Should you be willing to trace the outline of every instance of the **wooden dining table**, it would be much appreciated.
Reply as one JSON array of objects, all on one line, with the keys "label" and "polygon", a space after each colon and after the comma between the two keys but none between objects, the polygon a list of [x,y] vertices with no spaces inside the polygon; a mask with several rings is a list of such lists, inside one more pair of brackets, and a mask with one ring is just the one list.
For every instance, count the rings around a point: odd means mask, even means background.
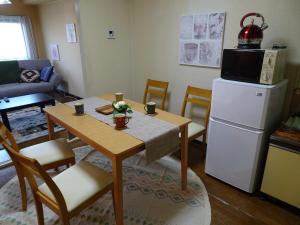
[{"label": "wooden dining table", "polygon": [[[142,141],[122,131],[108,125],[87,114],[79,116],[75,115],[73,108],[65,104],[60,104],[44,109],[47,121],[49,134],[49,139],[52,140],[55,138],[54,128],[54,124],[60,125],[68,131],[79,138],[84,142],[103,154],[111,160],[112,164],[112,173],[114,185],[114,196],[116,201],[115,210],[116,225],[123,225],[123,198],[122,165],[123,160],[145,149],[145,143]],[[181,156],[181,188],[183,191],[187,189],[187,173],[188,151],[188,125],[191,121],[190,119],[183,117],[158,109],[156,111],[155,118],[168,122],[179,127],[181,134],[180,146]],[[144,104],[139,103],[125,98],[126,103],[130,105],[133,110],[140,112],[144,112]],[[114,101],[114,95],[108,94],[109,95],[100,96],[100,98],[110,101]]]}]

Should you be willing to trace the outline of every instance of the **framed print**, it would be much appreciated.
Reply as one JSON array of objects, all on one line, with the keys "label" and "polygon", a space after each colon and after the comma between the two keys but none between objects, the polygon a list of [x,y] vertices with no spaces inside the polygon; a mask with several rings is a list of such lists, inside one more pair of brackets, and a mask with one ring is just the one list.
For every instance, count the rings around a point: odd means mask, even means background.
[{"label": "framed print", "polygon": [[180,20],[180,40],[179,59],[179,63],[183,65],[203,66],[208,67],[212,67],[219,68],[221,64],[221,60],[222,52],[224,31],[225,21],[225,12],[220,13],[215,13],[201,14],[186,16],[182,16]]},{"label": "framed print", "polygon": [[52,44],[50,45],[50,49],[52,60],[54,60],[59,61],[60,59],[59,51],[58,46],[58,44]]},{"label": "framed print", "polygon": [[66,24],[66,28],[67,40],[68,43],[76,43],[77,41],[76,33],[75,24]]}]

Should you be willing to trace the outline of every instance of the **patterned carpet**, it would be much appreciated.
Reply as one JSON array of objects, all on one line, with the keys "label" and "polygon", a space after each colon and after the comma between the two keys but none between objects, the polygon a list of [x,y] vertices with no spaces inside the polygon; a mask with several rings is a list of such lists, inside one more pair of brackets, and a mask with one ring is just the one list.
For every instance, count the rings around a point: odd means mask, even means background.
[{"label": "patterned carpet", "polygon": [[[17,143],[20,143],[37,138],[48,134],[46,121],[44,113],[41,112],[40,107],[29,107],[31,108],[27,108],[20,110],[15,111],[8,113],[8,117],[13,134],[17,141]],[[56,132],[63,129],[60,127],[55,127]]]},{"label": "patterned carpet", "polygon": [[[48,133],[46,121],[44,113],[41,112],[40,107],[31,107],[20,110],[18,110],[8,113],[8,117],[13,134],[16,139],[18,144],[44,136],[46,136]],[[10,159],[8,155],[0,144],[0,167],[9,164]],[[55,133],[64,129],[55,125]]]},{"label": "patterned carpet", "polygon": [[[181,192],[180,187],[180,163],[176,160],[168,156],[147,166],[145,164],[145,159],[143,154],[139,154],[124,161],[123,166],[124,192],[124,221],[126,225],[209,225],[211,220],[211,209],[206,189],[198,176],[191,170],[188,171],[188,192]],[[37,224],[35,209],[32,196],[28,196],[29,200],[29,206],[26,212],[20,212],[20,195],[18,187],[18,182],[16,177],[0,189],[0,225],[32,225]],[[71,225],[111,225],[115,224],[111,192],[101,198],[90,207],[82,212],[71,220]],[[111,165],[109,160],[99,153],[86,146],[80,148],[74,149],[77,161],[84,160],[92,163],[108,171],[111,171]],[[45,225],[51,225],[60,224],[58,217],[48,209],[44,207],[45,219]]]}]

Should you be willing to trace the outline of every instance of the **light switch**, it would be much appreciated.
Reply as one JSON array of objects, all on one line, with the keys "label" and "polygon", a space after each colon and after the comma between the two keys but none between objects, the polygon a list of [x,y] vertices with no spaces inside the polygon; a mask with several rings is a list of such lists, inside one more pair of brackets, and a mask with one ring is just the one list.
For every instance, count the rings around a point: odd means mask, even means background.
[{"label": "light switch", "polygon": [[107,39],[115,39],[115,31],[113,30],[108,30],[107,33]]}]

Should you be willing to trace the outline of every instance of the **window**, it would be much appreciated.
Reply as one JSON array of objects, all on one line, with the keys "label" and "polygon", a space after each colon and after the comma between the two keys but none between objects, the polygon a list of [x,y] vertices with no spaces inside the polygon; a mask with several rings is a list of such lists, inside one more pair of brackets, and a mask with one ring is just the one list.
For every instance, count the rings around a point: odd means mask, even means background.
[{"label": "window", "polygon": [[36,58],[36,50],[31,28],[31,24],[29,18],[21,16],[0,16],[0,61],[7,60],[14,60],[29,59]]},{"label": "window", "polygon": [[0,31],[4,31],[0,36],[0,60],[15,59],[27,59],[26,47],[25,40],[23,35],[22,28],[20,23],[8,23],[2,22],[4,23],[0,23]]},{"label": "window", "polygon": [[11,1],[9,0],[0,0],[0,4],[11,4]]}]

